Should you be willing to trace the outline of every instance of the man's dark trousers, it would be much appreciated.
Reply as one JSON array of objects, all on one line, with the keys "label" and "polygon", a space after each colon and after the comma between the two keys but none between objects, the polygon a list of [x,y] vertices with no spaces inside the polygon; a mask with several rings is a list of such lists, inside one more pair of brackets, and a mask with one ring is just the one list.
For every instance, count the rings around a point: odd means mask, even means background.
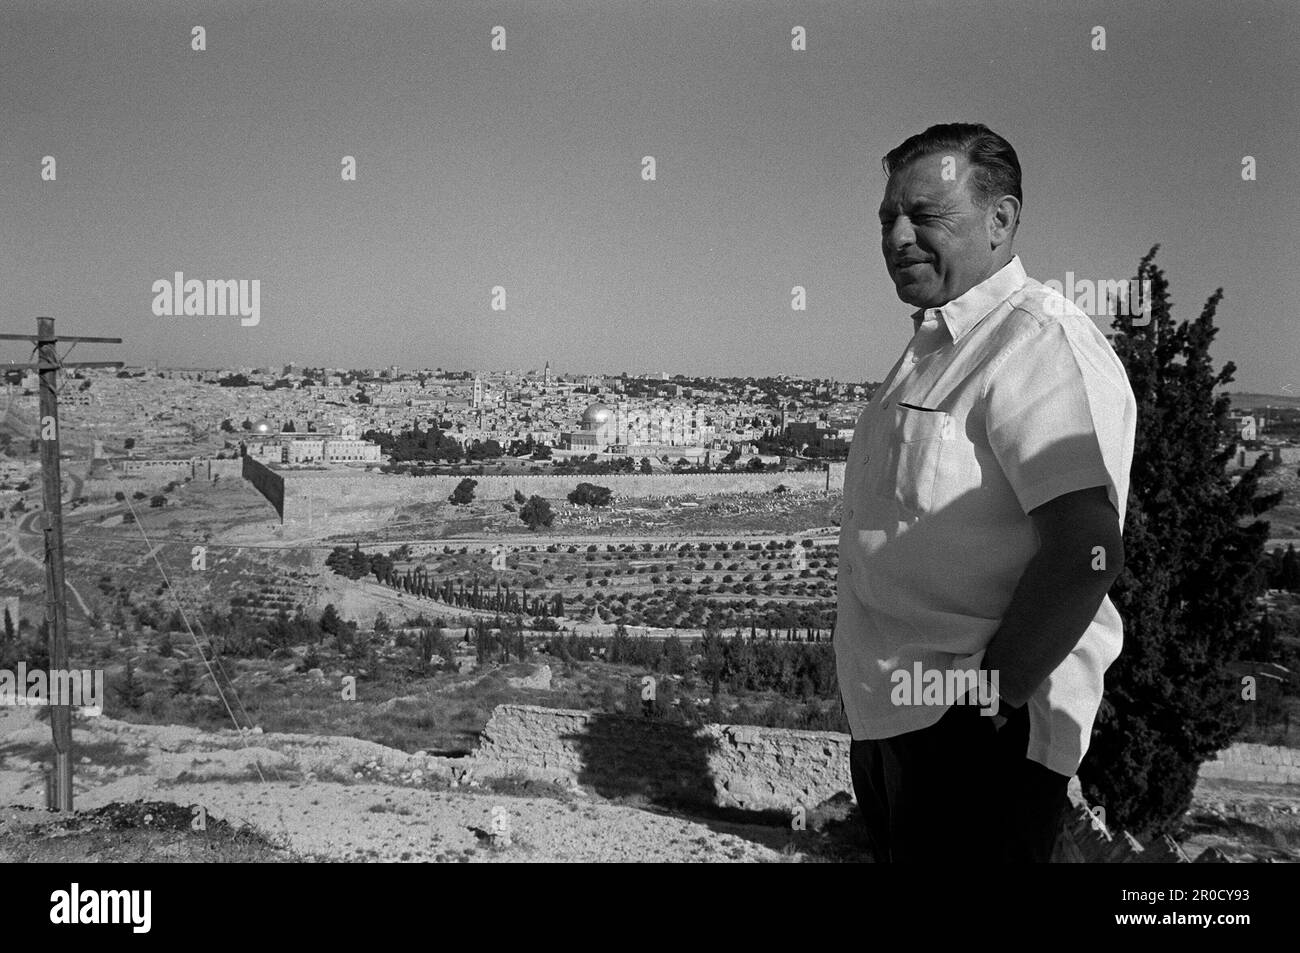
[{"label": "man's dark trousers", "polygon": [[851,772],[855,792],[877,862],[950,864],[957,857],[1013,863],[1046,863],[1050,859],[1066,805],[1068,778],[1026,758],[1029,729],[1028,713],[1025,707],[1010,713],[1009,721],[998,730],[976,705],[953,705],[934,726],[882,740],[853,740],[851,747]]}]

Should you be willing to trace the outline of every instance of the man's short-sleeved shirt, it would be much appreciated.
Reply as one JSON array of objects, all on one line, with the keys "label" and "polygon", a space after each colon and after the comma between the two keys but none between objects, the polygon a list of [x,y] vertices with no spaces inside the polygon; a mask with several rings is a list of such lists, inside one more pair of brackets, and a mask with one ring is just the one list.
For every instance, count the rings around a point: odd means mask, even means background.
[{"label": "man's short-sleeved shirt", "polygon": [[[858,419],[846,467],[839,553],[837,622],[834,637],[839,683],[854,739],[881,739],[930,726],[943,716],[946,705],[893,703],[893,672],[968,670],[978,667],[1023,572],[1039,546],[1029,511],[1065,493],[1105,485],[1123,525],[1136,422],[1136,403],[1121,361],[1094,322],[1065,298],[1027,276],[1017,256],[999,271],[943,307],[914,313],[916,336]],[[1102,693],[1104,672],[1121,651],[1123,623],[1107,596],[1076,647],[1029,699],[1029,758],[1067,776],[1075,773],[1086,749]]]}]

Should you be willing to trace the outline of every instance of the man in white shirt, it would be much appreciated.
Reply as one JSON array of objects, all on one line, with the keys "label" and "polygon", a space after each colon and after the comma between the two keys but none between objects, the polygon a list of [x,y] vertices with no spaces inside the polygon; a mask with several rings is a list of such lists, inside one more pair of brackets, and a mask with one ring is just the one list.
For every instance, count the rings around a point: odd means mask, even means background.
[{"label": "man in white shirt", "polygon": [[1107,668],[1120,652],[1123,625],[1106,593],[1123,566],[1122,532],[1137,407],[1120,360],[1089,316],[1026,274],[1012,247],[1022,205],[1019,162],[1010,144],[980,124],[934,125],[890,152],[883,161],[888,180],[880,211],[884,261],[901,300],[913,306],[914,338],[858,420],[846,468],[834,642],[841,691],[853,738],[851,759],[855,790],[878,861],[949,862],[956,855],[1039,862],[1049,860],[1066,800],[1066,786],[1086,751]]}]

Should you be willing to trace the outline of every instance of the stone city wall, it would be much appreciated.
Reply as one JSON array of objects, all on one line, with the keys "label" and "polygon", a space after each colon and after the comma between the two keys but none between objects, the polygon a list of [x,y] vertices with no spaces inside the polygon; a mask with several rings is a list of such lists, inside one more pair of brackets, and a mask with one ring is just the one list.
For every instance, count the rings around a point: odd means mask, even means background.
[{"label": "stone city wall", "polygon": [[[541,475],[506,475],[474,476],[476,500],[511,500],[516,491],[553,500],[563,499],[583,481],[608,487],[615,496],[627,499],[770,492],[781,484],[793,490],[841,491],[843,485],[844,463],[832,462],[827,470],[796,472],[697,474]],[[352,511],[369,510],[371,519],[384,517],[383,510],[424,502],[446,501],[463,476],[433,476],[425,477],[332,471],[274,471],[284,479],[283,519],[287,529],[303,530]]]},{"label": "stone city wall", "polygon": [[283,476],[247,455],[242,456],[242,474],[271,504],[283,521],[285,517],[285,481]]}]

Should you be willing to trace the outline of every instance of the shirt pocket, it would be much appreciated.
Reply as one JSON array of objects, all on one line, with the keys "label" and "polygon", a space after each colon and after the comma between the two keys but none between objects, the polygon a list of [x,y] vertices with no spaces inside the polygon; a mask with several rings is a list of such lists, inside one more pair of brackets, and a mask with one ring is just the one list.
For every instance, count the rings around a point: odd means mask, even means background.
[{"label": "shirt pocket", "polygon": [[952,440],[955,430],[954,420],[948,412],[898,404],[893,409],[893,416],[875,488],[876,495],[892,499],[909,512],[921,514],[930,512],[945,446]]}]

